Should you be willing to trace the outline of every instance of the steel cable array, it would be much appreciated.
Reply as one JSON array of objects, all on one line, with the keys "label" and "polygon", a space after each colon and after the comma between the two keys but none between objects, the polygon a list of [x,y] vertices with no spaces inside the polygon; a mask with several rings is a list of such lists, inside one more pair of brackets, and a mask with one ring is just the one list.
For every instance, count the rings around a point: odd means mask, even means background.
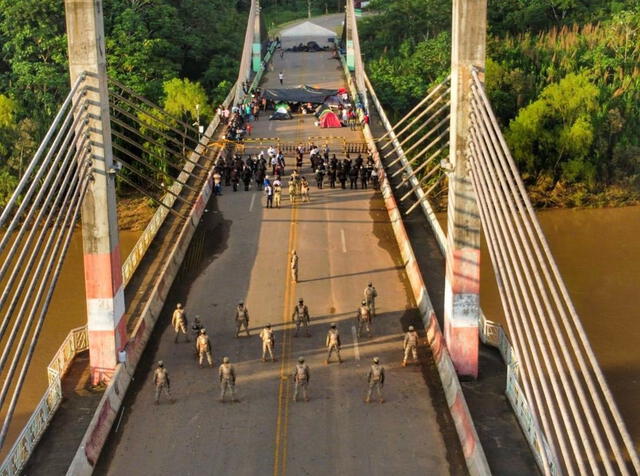
[{"label": "steel cable array", "polygon": [[[2,379],[0,394],[0,411],[5,414],[0,436],[0,447],[3,446],[24,383],[71,238],[92,171],[86,128],[87,118],[84,96],[83,75],[72,88],[45,137],[0,216],[0,230],[3,234],[0,244],[3,260],[0,269],[1,294],[0,307],[3,317],[0,327],[0,340],[2,351],[0,358],[0,375]],[[8,395],[13,387],[11,398],[5,411]],[[12,323],[10,333],[5,333]]]},{"label": "steel cable array", "polygon": [[477,194],[481,218],[516,358],[519,365],[519,376],[536,421],[541,426],[549,447],[541,452],[546,474],[630,474],[632,469],[640,473],[640,463],[631,439],[614,401],[538,222],[515,164],[502,135],[478,74],[473,72],[471,127],[468,148],[471,177]]},{"label": "steel cable array", "polygon": [[[447,188],[441,186],[446,175],[440,166],[441,160],[447,160],[449,156],[450,89],[449,77],[435,87],[387,132],[377,140],[381,155],[386,159],[392,158],[395,153],[397,157],[386,164],[387,170],[405,158],[407,162],[392,172],[391,178],[402,174],[402,179],[394,188],[403,191],[408,187],[408,189],[399,199],[402,203],[419,189],[424,189],[424,196],[411,205],[405,213],[409,214],[424,200],[431,196],[436,188],[440,187],[440,194]],[[410,185],[414,176],[416,180]]]},{"label": "steel cable array", "polygon": [[[171,213],[180,218],[185,218],[165,202],[164,196],[170,195],[174,198],[171,203],[192,204],[182,194],[172,191],[174,184],[178,184],[181,190],[187,190],[196,193],[196,187],[188,184],[189,177],[197,180],[201,177],[194,171],[207,169],[208,165],[189,158],[190,154],[206,159],[209,150],[206,146],[203,153],[196,151],[198,140],[198,131],[191,126],[176,118],[116,80],[110,79],[110,87],[109,100],[114,152],[123,171],[117,175],[118,180],[149,198],[158,205],[164,207]],[[189,164],[190,170],[184,166]],[[175,171],[170,173],[169,168]]]}]

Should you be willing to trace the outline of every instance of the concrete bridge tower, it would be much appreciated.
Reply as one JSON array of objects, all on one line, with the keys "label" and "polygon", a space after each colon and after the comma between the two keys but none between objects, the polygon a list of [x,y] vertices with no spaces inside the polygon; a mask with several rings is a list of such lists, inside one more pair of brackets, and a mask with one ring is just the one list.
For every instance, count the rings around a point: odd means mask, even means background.
[{"label": "concrete bridge tower", "polygon": [[472,69],[477,68],[484,77],[485,57],[487,0],[453,0],[452,22],[450,160],[454,170],[449,177],[447,251],[445,295],[445,338],[456,370],[461,377],[476,378],[478,374],[480,254],[480,218],[474,190],[469,175],[466,153],[470,125]]},{"label": "concrete bridge tower", "polygon": [[85,83],[88,108],[90,142],[94,181],[90,183],[82,208],[82,227],[90,357],[91,380],[93,384],[109,381],[117,362],[118,352],[124,348],[127,340],[126,321],[123,317],[125,308],[124,289],[122,278],[115,191],[115,175],[111,173],[113,161],[108,96],[102,0],[65,0],[70,75],[72,85],[80,75],[86,74]]}]

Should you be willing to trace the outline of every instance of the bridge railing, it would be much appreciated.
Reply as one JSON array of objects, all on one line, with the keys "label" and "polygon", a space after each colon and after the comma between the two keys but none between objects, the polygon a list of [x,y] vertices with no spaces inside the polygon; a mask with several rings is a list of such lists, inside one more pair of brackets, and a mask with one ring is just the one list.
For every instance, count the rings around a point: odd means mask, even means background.
[{"label": "bridge railing", "polygon": [[87,326],[82,326],[71,330],[54,356],[47,368],[48,378],[48,386],[42,398],[5,458],[0,469],[0,476],[11,476],[19,474],[52,419],[62,400],[62,379],[76,355],[81,352],[88,350],[88,341]]},{"label": "bridge railing", "polygon": [[[210,138],[220,123],[220,118],[217,114],[212,120],[195,150],[191,155],[190,160],[186,161],[183,167],[183,171],[178,175],[178,180],[173,183],[169,189],[171,193],[167,193],[162,200],[165,206],[161,206],[157,209],[122,266],[123,283],[126,286],[136,270],[165,220],[176,200],[176,196],[179,196],[183,189],[182,183],[186,182],[194,168],[193,162],[198,160],[198,155],[204,151]],[[231,104],[234,98],[236,89],[234,84],[223,102],[223,106],[227,107]]]},{"label": "bridge railing", "polygon": [[[481,310],[480,336],[483,343],[498,348],[507,367],[507,384],[505,392],[536,459],[541,466],[543,460],[541,456],[543,451],[548,455],[550,454],[549,447],[540,429],[536,423],[518,377],[518,363],[514,356],[512,346],[502,325],[486,318]],[[403,146],[400,142],[384,110],[368,77],[365,72],[364,79],[371,102],[376,109],[386,131],[400,160],[401,167],[406,167],[413,192],[433,232],[441,252],[445,254],[447,243],[445,234],[426,193],[420,185],[417,176],[412,172],[413,168],[405,154]]]}]

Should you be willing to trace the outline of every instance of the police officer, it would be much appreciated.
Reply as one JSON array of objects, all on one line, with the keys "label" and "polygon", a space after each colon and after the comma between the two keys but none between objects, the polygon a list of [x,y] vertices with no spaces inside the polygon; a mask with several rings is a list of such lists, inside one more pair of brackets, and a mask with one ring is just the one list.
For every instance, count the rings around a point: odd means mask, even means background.
[{"label": "police officer", "polygon": [[308,385],[310,378],[310,373],[308,365],[304,363],[304,357],[299,357],[295,368],[293,372],[294,385],[294,390],[293,401],[297,403],[297,398],[299,389],[302,389],[303,396],[305,402],[309,402],[308,393]]},{"label": "police officer", "polygon": [[292,253],[290,261],[291,278],[293,282],[297,283],[298,281],[298,265],[299,259],[297,254],[295,250],[293,250]]},{"label": "police officer", "polygon": [[368,390],[366,398],[364,403],[370,403],[373,390],[375,388],[377,392],[380,403],[383,403],[384,401],[382,394],[382,389],[384,385],[384,381],[385,377],[384,368],[379,363],[379,358],[375,357],[368,373]]},{"label": "police officer", "polygon": [[266,363],[266,354],[269,354],[272,362],[276,361],[275,360],[273,354],[273,349],[275,342],[274,335],[270,324],[267,324],[261,331],[259,336],[262,341],[262,361]]},{"label": "police officer", "polygon": [[196,342],[196,347],[198,352],[199,360],[199,365],[202,369],[205,355],[210,367],[213,367],[213,361],[211,349],[211,343],[209,338],[206,333],[206,329],[202,328]]},{"label": "police officer", "polygon": [[187,320],[185,312],[181,303],[178,303],[173,313],[172,318],[172,324],[174,328],[175,332],[175,337],[174,342],[177,343],[178,339],[180,333],[184,334],[187,343],[189,340],[186,328],[187,326]]},{"label": "police officer", "polygon": [[371,312],[372,317],[375,317],[375,299],[377,298],[378,294],[376,289],[370,281],[367,286],[364,290],[364,297],[365,301]]},{"label": "police officer", "polygon": [[241,300],[238,304],[236,308],[236,313],[235,317],[236,323],[236,332],[235,337],[237,338],[243,326],[248,337],[250,335],[249,330],[249,315],[248,310],[244,304],[245,303]]},{"label": "police officer", "polygon": [[158,366],[154,372],[155,396],[155,405],[159,404],[159,398],[162,391],[164,392],[171,402],[173,402],[170,392],[170,381],[168,373],[164,366],[163,360],[158,361]]},{"label": "police officer", "polygon": [[360,307],[357,309],[356,320],[358,324],[358,337],[360,337],[363,330],[367,331],[369,337],[371,337],[371,312],[369,308],[366,303],[366,300],[363,300]]},{"label": "police officer", "polygon": [[406,367],[408,358],[410,353],[411,353],[414,361],[417,362],[417,355],[418,335],[413,326],[409,326],[408,331],[405,335],[404,342],[404,356],[402,364],[403,367]]},{"label": "police officer", "polygon": [[308,329],[308,324],[310,319],[307,305],[305,305],[303,299],[299,297],[298,303],[294,309],[292,316],[292,320],[296,323],[296,329],[294,337],[297,337],[299,330],[302,324],[304,326],[307,338],[311,336]]},{"label": "police officer", "polygon": [[340,356],[340,351],[341,343],[339,333],[337,327],[335,323],[333,323],[327,334],[326,341],[326,346],[328,350],[327,357],[325,363],[328,364],[334,349],[337,355],[339,363],[342,363],[342,360]]},{"label": "police officer", "polygon": [[235,395],[235,382],[236,378],[235,371],[234,367],[231,365],[228,357],[223,357],[223,363],[219,366],[219,379],[221,387],[220,399],[219,400],[220,402],[224,402],[224,399],[227,389],[230,391],[232,402],[237,402]]}]

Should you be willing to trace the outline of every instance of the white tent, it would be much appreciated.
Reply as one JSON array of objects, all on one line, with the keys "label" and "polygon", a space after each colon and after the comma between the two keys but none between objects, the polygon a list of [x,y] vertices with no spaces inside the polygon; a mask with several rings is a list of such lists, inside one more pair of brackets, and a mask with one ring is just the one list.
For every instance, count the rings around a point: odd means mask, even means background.
[{"label": "white tent", "polygon": [[336,38],[336,33],[333,31],[308,21],[302,23],[283,30],[279,35],[284,49],[288,48],[301,43],[305,44],[310,41],[315,41],[321,46],[325,46],[330,44],[329,38]]}]

